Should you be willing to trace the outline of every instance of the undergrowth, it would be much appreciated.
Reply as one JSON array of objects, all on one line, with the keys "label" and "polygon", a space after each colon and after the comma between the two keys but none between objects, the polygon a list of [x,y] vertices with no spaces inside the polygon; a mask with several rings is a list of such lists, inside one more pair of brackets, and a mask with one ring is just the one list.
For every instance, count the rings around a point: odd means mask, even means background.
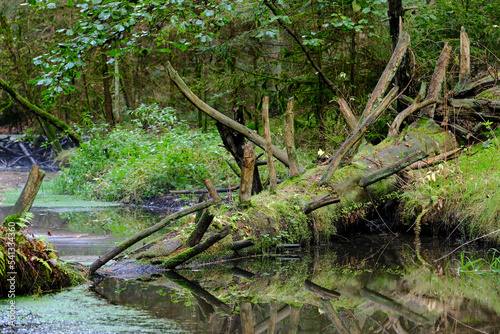
[{"label": "undergrowth", "polygon": [[172,108],[161,109],[154,105],[149,107],[142,106],[131,113],[134,118],[129,124],[120,126],[107,133],[105,126],[95,126],[89,132],[93,137],[81,145],[78,150],[67,158],[69,167],[64,168],[54,183],[57,192],[65,194],[78,194],[88,198],[114,201],[119,200],[127,202],[144,200],[159,195],[173,189],[204,188],[202,180],[209,178],[217,185],[232,185],[235,178],[224,160],[229,157],[226,151],[222,148],[220,138],[215,128],[205,133],[198,130],[190,130],[186,123],[177,120]]},{"label": "undergrowth", "polygon": [[[415,182],[405,190],[401,196],[402,200],[402,213],[410,222],[421,213],[426,211],[421,220],[422,224],[433,225],[435,231],[459,231],[467,237],[474,238],[492,232],[500,228],[500,141],[498,136],[494,136],[486,141],[468,150],[457,159],[431,168],[412,172],[412,176]],[[490,241],[500,241],[500,232],[491,236]]]}]

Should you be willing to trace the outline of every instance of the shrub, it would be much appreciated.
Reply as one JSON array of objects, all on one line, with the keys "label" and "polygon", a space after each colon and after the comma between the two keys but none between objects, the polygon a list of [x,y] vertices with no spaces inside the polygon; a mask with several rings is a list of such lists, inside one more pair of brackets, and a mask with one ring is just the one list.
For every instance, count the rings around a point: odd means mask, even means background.
[{"label": "shrub", "polygon": [[84,196],[104,200],[138,201],[162,194],[171,189],[184,189],[203,186],[202,180],[209,178],[216,184],[228,184],[232,176],[225,161],[228,153],[218,146],[222,143],[215,129],[205,133],[198,130],[192,130],[185,124],[176,120],[174,110],[170,108],[160,109],[155,105],[150,107],[142,106],[131,113],[135,119],[125,126],[117,127],[107,134],[99,127],[92,129],[93,138],[82,144],[79,148],[68,160],[70,166],[64,169],[55,181],[56,191],[67,194],[80,194]]}]

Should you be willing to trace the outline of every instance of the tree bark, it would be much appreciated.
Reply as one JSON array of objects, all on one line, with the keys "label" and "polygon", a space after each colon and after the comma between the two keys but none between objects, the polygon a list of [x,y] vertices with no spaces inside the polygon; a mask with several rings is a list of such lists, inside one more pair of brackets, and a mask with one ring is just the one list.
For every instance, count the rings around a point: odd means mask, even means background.
[{"label": "tree bark", "polygon": [[30,171],[28,178],[24,187],[13,208],[9,211],[9,216],[15,215],[24,218],[26,214],[31,208],[39,190],[41,186],[43,180],[45,176],[45,172],[40,170],[37,165],[33,165]]},{"label": "tree bark", "polygon": [[252,192],[252,186],[254,170],[255,162],[255,151],[252,143],[248,143],[244,149],[244,154],[242,162],[241,171],[240,199],[240,203],[248,202],[251,196]]},{"label": "tree bark", "polygon": [[269,97],[265,96],[262,103],[262,116],[265,141],[265,149],[269,174],[269,182],[270,186],[269,188],[271,193],[276,193],[277,183],[276,176],[276,172],[274,164],[273,157],[271,149],[272,145],[270,128],[269,119]]},{"label": "tree bark", "polygon": [[288,99],[287,107],[285,116],[284,131],[284,140],[289,161],[289,173],[290,177],[294,177],[299,174],[298,161],[297,161],[295,145],[294,117],[293,98]]},{"label": "tree bark", "polygon": [[405,30],[401,31],[397,45],[387,65],[371,95],[362,114],[361,119],[366,119],[373,111],[380,100],[383,96],[395,74],[410,44],[410,36]]},{"label": "tree bark", "polygon": [[[446,70],[449,62],[451,50],[451,46],[448,45],[448,42],[445,42],[445,46],[444,46],[436,65],[431,81],[426,99],[427,100],[438,99],[440,94],[442,90],[443,83],[445,78]],[[435,105],[423,109],[422,114],[427,114],[432,120],[434,117],[435,111]]]},{"label": "tree bark", "polygon": [[468,80],[470,72],[470,41],[465,29],[462,25],[460,36],[460,74],[459,79],[462,86],[465,86]]}]

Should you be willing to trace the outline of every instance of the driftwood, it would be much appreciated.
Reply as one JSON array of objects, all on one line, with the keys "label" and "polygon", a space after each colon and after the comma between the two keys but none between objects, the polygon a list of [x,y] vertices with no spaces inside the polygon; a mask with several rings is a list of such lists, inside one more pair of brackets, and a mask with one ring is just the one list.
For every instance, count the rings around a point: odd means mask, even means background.
[{"label": "driftwood", "polygon": [[265,141],[265,148],[267,163],[269,174],[269,189],[271,193],[275,193],[277,185],[276,174],[273,158],[271,150],[272,144],[270,128],[269,119],[269,96],[264,96],[262,103],[262,117],[264,133]]},{"label": "driftwood", "polygon": [[285,115],[284,130],[284,140],[289,161],[289,173],[290,177],[296,177],[299,173],[299,166],[298,161],[296,155],[295,144],[294,115],[293,98],[290,98],[287,103],[287,107]]}]

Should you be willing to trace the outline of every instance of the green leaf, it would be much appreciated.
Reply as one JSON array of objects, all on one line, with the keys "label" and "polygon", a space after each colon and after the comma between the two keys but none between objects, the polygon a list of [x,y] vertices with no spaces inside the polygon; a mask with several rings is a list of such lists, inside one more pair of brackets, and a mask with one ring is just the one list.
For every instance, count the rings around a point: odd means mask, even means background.
[{"label": "green leaf", "polygon": [[163,53],[171,53],[172,51],[172,50],[168,48],[163,48],[165,49],[159,49],[156,51]]},{"label": "green leaf", "polygon": [[99,4],[103,1],[101,0],[92,0],[92,3],[95,4]]},{"label": "green leaf", "polygon": [[361,10],[361,6],[359,4],[358,5],[356,1],[353,1],[352,6],[354,12],[357,12]]},{"label": "green leaf", "polygon": [[371,10],[371,8],[369,7],[367,7],[363,9],[362,12],[362,13],[366,14],[370,12]]}]

